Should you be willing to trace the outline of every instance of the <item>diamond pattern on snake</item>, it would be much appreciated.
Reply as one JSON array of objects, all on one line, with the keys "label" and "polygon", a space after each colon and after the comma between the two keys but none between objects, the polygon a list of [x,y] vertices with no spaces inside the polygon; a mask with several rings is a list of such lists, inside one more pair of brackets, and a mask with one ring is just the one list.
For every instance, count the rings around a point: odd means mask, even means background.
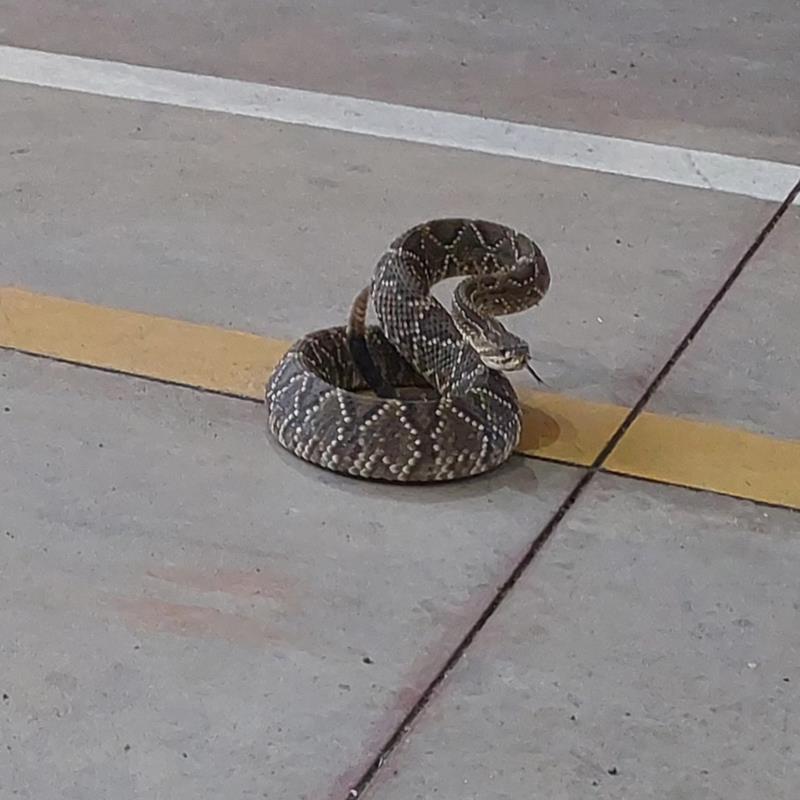
[{"label": "diamond pattern on snake", "polygon": [[[283,356],[266,384],[267,427],[282,446],[302,459],[335,472],[374,480],[427,483],[453,480],[484,473],[506,462],[520,439],[522,415],[518,399],[505,373],[527,368],[534,376],[528,343],[506,329],[496,317],[536,307],[550,287],[550,270],[541,249],[527,236],[499,223],[475,219],[447,218],[422,222],[397,237],[380,257],[371,282],[354,300],[347,325],[315,331],[300,338]],[[450,313],[430,292],[435,283],[454,277],[465,277],[454,290]],[[371,303],[378,325],[366,325],[367,311]]]}]

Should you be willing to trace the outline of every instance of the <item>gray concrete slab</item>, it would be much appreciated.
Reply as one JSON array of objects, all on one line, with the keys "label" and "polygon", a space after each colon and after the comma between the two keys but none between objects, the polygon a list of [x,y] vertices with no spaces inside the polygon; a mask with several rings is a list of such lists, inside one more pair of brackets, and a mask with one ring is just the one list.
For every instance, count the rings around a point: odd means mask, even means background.
[{"label": "gray concrete slab", "polygon": [[90,4],[65,4],[56,0],[0,0],[0,43],[98,57],[569,128],[794,161],[799,141],[800,6],[793,0],[774,0],[764,10],[742,0],[698,4],[685,0],[631,4],[622,0],[606,2],[464,2],[460,0],[373,2],[342,0],[332,3],[225,0],[200,5],[186,0],[138,4],[133,12],[126,0],[96,0]]},{"label": "gray concrete slab", "polygon": [[632,404],[687,330],[776,207],[772,204],[734,196],[513,160],[205,113],[5,84],[0,86],[0,142],[5,152],[7,190],[1,195],[0,281],[62,296],[292,339],[312,329],[342,323],[354,295],[367,283],[382,249],[402,230],[431,216],[483,216],[517,226],[540,242],[551,264],[554,285],[539,310],[512,319],[509,325],[530,339],[543,375],[555,388],[594,400]]},{"label": "gray concrete slab", "polygon": [[797,577],[800,566],[800,514],[761,508],[742,501],[602,476],[567,516],[558,531],[492,619],[363,796],[380,800],[488,800],[614,798],[689,800],[791,800],[800,784],[800,600]]},{"label": "gray concrete slab", "polygon": [[1,352],[0,520],[0,796],[50,800],[98,798],[341,798],[417,698],[579,476],[578,470],[518,459],[486,479],[432,489],[388,487],[338,478],[283,455],[264,436],[263,406]]},{"label": "gray concrete slab", "polygon": [[800,244],[800,211],[792,207],[769,236],[762,247],[653,397],[648,410],[712,421],[724,421],[761,433],[788,438],[800,438],[800,403],[797,396],[800,383],[800,327],[798,323]]}]

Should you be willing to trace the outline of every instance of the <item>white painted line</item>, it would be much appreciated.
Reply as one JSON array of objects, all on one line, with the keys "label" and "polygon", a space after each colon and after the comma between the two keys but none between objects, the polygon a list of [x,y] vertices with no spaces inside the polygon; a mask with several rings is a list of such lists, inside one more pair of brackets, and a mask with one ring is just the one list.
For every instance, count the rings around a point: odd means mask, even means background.
[{"label": "white painted line", "polygon": [[0,80],[119,98],[239,115],[274,121],[541,162],[730,193],[772,201],[782,201],[800,178],[800,166],[796,165],[506,121],[261,84],[12,47],[0,46]]}]

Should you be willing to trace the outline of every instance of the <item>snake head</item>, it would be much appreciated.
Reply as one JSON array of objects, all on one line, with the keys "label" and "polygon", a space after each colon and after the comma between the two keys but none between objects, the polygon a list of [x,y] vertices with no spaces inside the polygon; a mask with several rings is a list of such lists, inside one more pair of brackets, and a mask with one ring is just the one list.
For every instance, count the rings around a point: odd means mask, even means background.
[{"label": "snake head", "polygon": [[521,354],[512,350],[504,350],[496,353],[481,355],[481,359],[486,366],[499,371],[517,371],[527,366],[530,357],[527,353]]},{"label": "snake head", "polygon": [[469,343],[476,352],[485,366],[498,371],[515,371],[526,368],[531,372],[529,346],[527,342],[504,327],[498,320],[491,316],[482,316],[475,311],[464,298],[459,286],[456,291],[452,312],[452,318],[459,332]]},{"label": "snake head", "polygon": [[490,368],[500,371],[515,371],[524,368],[530,360],[530,354],[529,347],[526,341],[503,329],[503,335],[498,337],[491,337],[484,339],[473,340],[472,344],[484,364]]},{"label": "snake head", "polygon": [[532,366],[530,362],[530,355],[527,343],[523,341],[522,346],[515,349],[504,349],[498,353],[482,354],[481,358],[484,364],[493,369],[501,371],[515,371],[524,368],[541,384],[545,383]]}]

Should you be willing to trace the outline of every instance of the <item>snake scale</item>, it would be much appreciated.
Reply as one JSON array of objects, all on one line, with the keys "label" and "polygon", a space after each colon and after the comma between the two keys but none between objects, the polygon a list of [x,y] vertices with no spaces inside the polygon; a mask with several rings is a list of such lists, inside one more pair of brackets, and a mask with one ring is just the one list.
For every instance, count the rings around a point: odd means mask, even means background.
[{"label": "snake scale", "polygon": [[[438,219],[418,224],[395,239],[379,259],[370,285],[356,297],[348,325],[311,332],[294,343],[277,365],[266,386],[267,426],[282,446],[300,458],[336,472],[378,480],[418,482],[446,481],[481,474],[506,462],[518,442],[521,430],[521,410],[514,390],[504,372],[530,367],[529,345],[504,327],[495,317],[535,307],[550,287],[550,271],[540,248],[525,235],[499,223],[469,219]],[[435,283],[456,276],[465,276],[454,290],[451,314],[430,292]],[[399,394],[397,387],[427,389],[427,395],[408,399]],[[370,299],[379,325],[366,325],[366,310]]]}]

